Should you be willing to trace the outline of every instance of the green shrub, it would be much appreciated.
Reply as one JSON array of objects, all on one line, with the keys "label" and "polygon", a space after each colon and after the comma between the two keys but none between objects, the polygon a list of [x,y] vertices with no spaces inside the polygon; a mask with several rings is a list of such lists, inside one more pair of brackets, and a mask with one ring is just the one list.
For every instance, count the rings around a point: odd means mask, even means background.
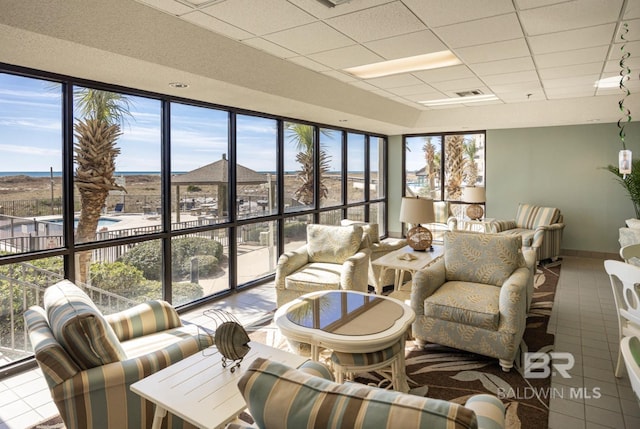
[{"label": "green shrub", "polygon": [[[200,276],[206,277],[211,275],[217,271],[219,263],[219,259],[214,256],[210,255],[196,255],[195,258],[197,259],[198,267],[198,272]],[[183,271],[187,276],[190,275],[192,262],[191,264],[191,258],[185,262],[183,266]]]},{"label": "green shrub", "polygon": [[292,240],[300,240],[298,239],[306,240],[306,231],[307,223],[301,222],[288,222],[284,224],[284,234],[287,239]]},{"label": "green shrub", "polygon": [[92,264],[90,268],[91,283],[93,287],[112,292],[129,298],[139,296],[138,290],[140,289],[140,285],[146,281],[142,271],[132,265],[122,262],[116,262],[112,263],[102,263]]},{"label": "green shrub", "polygon": [[[212,256],[218,261],[222,258],[223,252],[223,246],[217,241],[202,237],[181,237],[172,240],[171,244],[172,250],[172,271],[174,280],[179,280],[190,274],[190,261],[193,256]],[[160,280],[161,276],[161,259],[162,253],[159,241],[150,241],[139,244],[122,256],[120,261],[130,264],[142,271],[146,279],[153,280]],[[204,265],[209,266],[214,260],[205,260]]]}]

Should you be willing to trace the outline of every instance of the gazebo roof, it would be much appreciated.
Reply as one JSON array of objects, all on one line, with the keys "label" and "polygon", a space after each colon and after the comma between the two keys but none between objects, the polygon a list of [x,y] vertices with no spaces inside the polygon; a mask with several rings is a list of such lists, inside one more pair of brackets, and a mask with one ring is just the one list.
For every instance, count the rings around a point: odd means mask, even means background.
[{"label": "gazebo roof", "polygon": [[[224,153],[221,159],[186,173],[172,176],[172,185],[201,184],[207,184],[212,185],[228,183],[228,161]],[[268,182],[266,174],[262,174],[238,164],[236,166],[236,173],[237,183],[244,184],[259,184]]]}]

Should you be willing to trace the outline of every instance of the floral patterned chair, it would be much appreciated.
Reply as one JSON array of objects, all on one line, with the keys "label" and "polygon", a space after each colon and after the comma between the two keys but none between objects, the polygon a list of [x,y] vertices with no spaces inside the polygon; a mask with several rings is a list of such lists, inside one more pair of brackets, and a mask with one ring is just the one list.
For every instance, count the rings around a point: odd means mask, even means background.
[{"label": "floral patterned chair", "polygon": [[533,285],[531,278],[535,261],[534,251],[528,249],[522,250],[522,237],[464,232],[446,232],[444,238],[444,256],[424,270],[418,271],[414,277],[411,298],[411,306],[416,313],[416,318],[412,326],[415,339],[419,346],[424,346],[427,341],[499,359],[500,366],[507,372],[512,366],[525,329],[529,290]]},{"label": "floral patterned chair", "polygon": [[340,289],[367,292],[368,270],[371,252],[368,237],[363,235],[363,229],[360,225],[340,226],[309,224],[307,228],[307,243],[298,249],[282,254],[277,263],[275,279],[276,297],[278,307],[306,293],[321,290],[336,290]]}]

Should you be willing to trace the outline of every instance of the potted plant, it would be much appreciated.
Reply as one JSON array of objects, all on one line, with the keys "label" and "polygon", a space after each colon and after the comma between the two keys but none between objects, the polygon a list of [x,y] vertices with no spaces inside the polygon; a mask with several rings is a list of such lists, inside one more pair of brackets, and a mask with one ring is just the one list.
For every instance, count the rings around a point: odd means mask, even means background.
[{"label": "potted plant", "polygon": [[624,188],[627,192],[633,204],[636,216],[636,218],[640,219],[640,159],[634,159],[632,162],[632,168],[630,173],[623,176],[620,172],[618,166],[609,165],[605,168],[616,176],[616,179]]}]

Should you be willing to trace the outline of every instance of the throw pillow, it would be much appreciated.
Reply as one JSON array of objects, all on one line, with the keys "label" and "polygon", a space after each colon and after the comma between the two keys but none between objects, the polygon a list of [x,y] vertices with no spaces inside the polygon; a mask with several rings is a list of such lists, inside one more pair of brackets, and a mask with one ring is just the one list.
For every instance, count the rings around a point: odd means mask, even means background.
[{"label": "throw pillow", "polygon": [[81,369],[87,369],[126,359],[126,355],[114,331],[90,298],[79,288],[67,279],[47,288],[44,295],[44,306],[53,335]]}]

